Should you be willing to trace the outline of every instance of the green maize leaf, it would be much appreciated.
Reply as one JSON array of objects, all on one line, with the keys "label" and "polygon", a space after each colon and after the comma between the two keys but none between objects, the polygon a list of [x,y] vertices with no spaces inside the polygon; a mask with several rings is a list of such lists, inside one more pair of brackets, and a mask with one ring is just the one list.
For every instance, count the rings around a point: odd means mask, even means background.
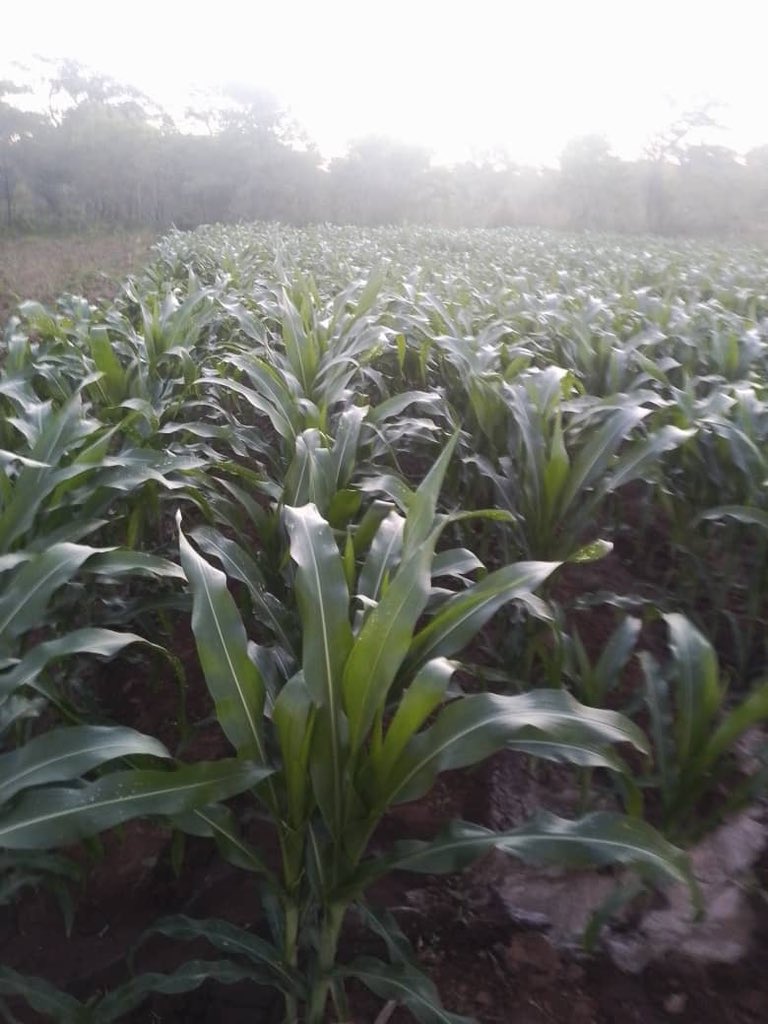
[{"label": "green maize leaf", "polygon": [[325,514],[335,490],[335,475],[332,452],[324,446],[322,435],[318,429],[304,430],[297,438],[294,456],[286,471],[283,486],[283,499],[286,505],[299,506],[312,502]]},{"label": "green maize leaf", "polygon": [[42,464],[44,468],[23,467],[14,481],[12,499],[6,503],[0,516],[0,550],[8,550],[32,525],[45,499],[62,481],[76,477],[93,469],[93,465],[77,463],[58,469],[59,462],[69,450],[76,446],[85,438],[99,429],[99,423],[82,418],[80,401],[77,397],[56,413],[45,407],[41,407],[39,432],[28,454],[30,460]]},{"label": "green maize leaf", "polygon": [[362,900],[358,900],[353,909],[367,927],[382,939],[386,946],[391,963],[402,963],[417,966],[417,960],[415,952],[410,942],[400,927],[392,911],[378,907],[374,908]]},{"label": "green maize leaf", "polygon": [[74,882],[82,881],[85,874],[84,865],[79,864],[65,854],[25,851],[0,854],[0,872],[11,871],[16,869],[29,871],[41,875],[50,874]]},{"label": "green maize leaf", "polygon": [[227,575],[236,578],[251,588],[263,588],[265,584],[263,573],[255,560],[236,542],[225,536],[213,527],[200,526],[190,530],[190,535],[204,552],[217,558],[225,570]]},{"label": "green maize leaf", "polygon": [[506,566],[489,574],[467,590],[448,600],[427,625],[414,637],[406,662],[405,670],[412,669],[436,656],[450,656],[462,649],[505,603],[528,594],[550,576],[560,563],[552,562],[522,562]]},{"label": "green maize leaf", "polygon": [[410,841],[397,844],[389,868],[424,873],[452,873],[463,869],[488,850],[496,848],[533,864],[552,864],[579,869],[588,867],[618,864],[628,866],[656,882],[677,882],[685,884],[694,892],[695,885],[687,855],[662,837],[658,832],[645,822],[608,812],[595,812],[575,821],[567,820],[546,812],[539,812],[532,820],[515,829],[497,833],[477,825],[463,822],[453,822],[444,833],[431,842]]},{"label": "green maize leaf", "polygon": [[319,347],[313,330],[305,328],[301,315],[285,291],[281,300],[281,314],[282,338],[288,360],[292,370],[299,381],[305,394],[309,395],[311,392],[320,356]]},{"label": "green maize leaf", "polygon": [[[301,427],[300,411],[295,396],[272,380],[270,390],[276,393],[276,401],[270,400],[269,392],[261,393],[237,381],[224,378],[210,377],[201,379],[198,383],[210,385],[231,391],[243,398],[258,412],[268,417],[274,430],[292,446]],[[262,373],[267,380],[271,375],[278,376],[274,370],[265,368]]]},{"label": "green maize leaf", "polygon": [[[161,435],[180,434],[188,434],[198,438],[208,439],[233,440],[233,433],[231,425],[219,426],[202,422],[175,422],[171,421],[162,425],[156,432]],[[211,402],[208,408],[215,408]]]},{"label": "green maize leaf", "polygon": [[593,709],[580,704],[564,690],[538,690],[520,695],[477,694],[463,697],[444,708],[435,724],[412,739],[398,760],[385,775],[375,780],[375,789],[380,807],[419,798],[429,789],[438,773],[476,763],[505,747],[531,751],[540,749],[541,755],[579,763],[615,767],[613,760],[606,748],[613,743],[626,742],[645,753],[647,744],[641,730],[621,714]]},{"label": "green maize leaf", "polygon": [[398,416],[411,405],[417,404],[435,407],[443,402],[442,398],[437,392],[417,391],[408,391],[392,396],[371,409],[367,417],[367,422],[376,426],[383,424],[387,420]]},{"label": "green maize leaf", "polygon": [[702,773],[730,750],[738,739],[750,728],[768,720],[768,680],[753,685],[753,691],[739,704],[729,712],[712,734],[704,746],[700,756],[695,762],[695,770]]},{"label": "green maize leaf", "polygon": [[658,774],[662,796],[671,791],[674,773],[673,762],[673,746],[671,740],[671,731],[672,717],[668,687],[657,662],[649,652],[642,651],[638,656],[644,674],[644,700],[650,716],[650,730],[653,742],[653,751],[656,770]]},{"label": "green maize leaf", "polygon": [[98,392],[103,396],[105,401],[112,405],[117,405],[125,399],[130,389],[130,370],[122,365],[116,354],[105,328],[97,327],[92,330],[88,340],[91,356],[97,369],[101,373],[101,378],[97,383]]},{"label": "green maize leaf", "polygon": [[296,582],[297,596],[304,629],[303,663],[305,680],[314,701],[333,710],[339,708],[338,685],[352,642],[352,636],[349,624],[349,597],[340,554],[330,528],[311,503],[300,508],[287,507],[284,511],[290,542],[291,557],[297,565]]},{"label": "green maize leaf", "polygon": [[382,493],[390,496],[401,511],[407,512],[414,494],[410,487],[398,476],[391,473],[386,473],[368,477],[359,481],[356,485],[360,490],[369,493]]},{"label": "green maize leaf", "polygon": [[69,543],[61,543],[53,546],[45,552],[27,561],[18,568],[11,580],[6,583],[0,601],[0,645],[5,640],[19,636],[28,630],[40,626],[44,618],[53,594],[73,577],[94,552],[93,548]]},{"label": "green maize leaf", "polygon": [[270,769],[249,762],[223,760],[216,762],[181,766],[173,771],[129,770],[116,772],[79,787],[65,787],[28,791],[18,797],[11,808],[0,815],[0,849],[43,849],[66,846],[137,817],[178,815],[198,807],[231,797],[255,785],[272,773]]},{"label": "green maize leaf", "polygon": [[308,762],[313,794],[329,832],[339,837],[343,834],[342,813],[344,800],[352,797],[350,789],[345,790],[344,767],[346,750],[348,743],[346,720],[327,706],[316,707],[312,720],[313,724]]},{"label": "green maize leaf", "polygon": [[136,634],[118,632],[110,630],[91,627],[74,631],[56,639],[37,645],[8,671],[0,674],[0,701],[23,685],[33,685],[42,670],[49,664],[59,658],[75,654],[92,654],[108,658],[113,656],[130,644],[140,643],[157,650],[163,650]]},{"label": "green maize leaf", "polygon": [[[299,508],[285,508],[284,512],[290,543],[291,556],[296,565],[296,592],[303,629],[302,665],[305,682],[313,701],[325,711],[323,724],[327,729],[327,737],[331,788],[330,807],[326,801],[323,813],[331,813],[334,824],[339,824],[342,804],[342,749],[346,744],[342,707],[341,682],[345,663],[352,645],[352,633],[349,623],[349,596],[342,560],[331,530],[314,505],[309,504]],[[318,722],[315,735],[325,731]],[[323,808],[322,796],[317,796]]]},{"label": "green maize leaf", "polygon": [[0,995],[23,998],[35,1012],[49,1016],[58,1024],[90,1024],[93,1019],[92,1012],[87,1005],[58,989],[42,978],[20,974],[8,966],[0,965]]},{"label": "green maize leaf", "polygon": [[[343,555],[343,563],[345,578],[347,584],[348,590],[353,591],[356,582],[357,570],[354,544],[351,531],[347,529],[346,538]],[[333,518],[329,513],[329,523],[333,526]]]},{"label": "green maize leaf", "polygon": [[82,539],[106,525],[109,521],[102,518],[79,518],[65,523],[44,533],[36,534],[29,537],[26,551],[30,554],[41,553],[56,544],[64,542],[78,543]]},{"label": "green maize leaf", "polygon": [[[7,397],[13,404],[17,410],[23,413],[25,418],[30,419],[30,428],[32,429],[37,417],[37,411],[41,405],[40,401],[28,380],[24,380],[14,374],[6,374],[0,381],[0,395]],[[10,370],[9,359],[6,359],[6,370]]]},{"label": "green maize leaf", "polygon": [[[183,475],[205,467],[206,463],[200,457],[189,455],[176,455],[145,450],[127,450],[114,457],[104,458],[103,463],[104,471],[99,476],[99,485],[109,490],[121,492],[132,492],[148,481],[154,481],[166,490],[178,490],[189,485],[189,481]],[[172,478],[171,474],[181,474],[180,479]]]},{"label": "green maize leaf", "polygon": [[0,804],[5,803],[20,790],[49,783],[73,780],[102,764],[121,757],[142,755],[169,759],[170,754],[159,741],[126,727],[74,726],[55,729],[29,740],[25,745],[0,756]]},{"label": "green maize leaf", "polygon": [[51,465],[23,456],[22,454],[6,450],[0,450],[0,464],[6,465],[13,462],[17,462],[23,466],[34,469],[52,469]]},{"label": "green maize leaf", "polygon": [[674,659],[675,672],[676,734],[676,753],[679,763],[683,764],[702,749],[722,699],[716,655],[711,645],[689,620],[677,613],[663,615],[670,633],[670,646]]},{"label": "green maize leaf", "polygon": [[561,415],[558,411],[555,422],[555,427],[551,442],[549,455],[543,467],[542,481],[543,493],[546,507],[551,513],[559,507],[559,499],[567,481],[570,468],[570,460],[565,446],[562,428]]},{"label": "green maize leaf", "polygon": [[194,919],[184,915],[176,915],[156,921],[144,934],[143,939],[155,934],[182,941],[194,941],[204,939],[219,951],[231,956],[241,957],[262,968],[266,977],[283,992],[303,996],[304,984],[298,972],[285,963],[280,951],[271,944],[243,928],[220,919]]},{"label": "green maize leaf", "polygon": [[228,538],[212,527],[202,526],[192,530],[191,535],[204,552],[217,558],[228,576],[239,580],[247,586],[257,618],[272,631],[283,647],[289,652],[293,652],[294,645],[289,635],[289,625],[286,610],[274,596],[266,591],[264,576],[255,560],[235,541]]},{"label": "green maize leaf", "polygon": [[98,551],[96,548],[96,553],[90,558],[85,567],[87,571],[105,575],[116,575],[126,573],[164,578],[185,579],[184,573],[178,565],[164,558],[144,552],[123,550],[119,549]]},{"label": "green maize leaf", "polygon": [[[50,403],[42,403],[35,401],[27,412],[25,417],[15,416],[7,416],[5,421],[7,425],[12,426],[26,441],[29,447],[33,447],[39,436],[42,419],[45,410],[50,407]],[[32,459],[32,468],[51,468],[52,464],[50,462],[37,459]]]},{"label": "green maize leaf", "polygon": [[392,510],[383,518],[373,538],[358,580],[358,593],[373,600],[378,600],[385,580],[399,562],[402,554],[405,519]]},{"label": "green maize leaf", "polygon": [[209,690],[216,705],[218,719],[229,740],[240,754],[258,758],[262,763],[266,762],[262,719],[266,692],[263,678],[248,654],[246,633],[236,605],[227,588],[225,575],[205,561],[192,547],[181,529],[181,514],[177,514],[181,560],[193,593],[192,627],[200,660]]},{"label": "green maize leaf", "polygon": [[464,548],[456,548],[437,553],[433,559],[431,572],[432,578],[447,576],[463,577],[465,575],[485,568],[482,562],[474,553]]},{"label": "green maize leaf", "polygon": [[416,552],[420,545],[429,537],[433,530],[438,498],[447,469],[459,439],[458,429],[452,436],[428,473],[411,498],[408,508],[408,514],[403,534],[403,549],[405,558]]},{"label": "green maize leaf", "polygon": [[290,679],[282,688],[275,701],[272,711],[272,719],[278,739],[282,756],[282,772],[286,788],[291,822],[296,827],[303,821],[308,809],[307,774],[314,722],[313,705],[303,675],[299,673]]},{"label": "green maize leaf", "polygon": [[355,489],[345,488],[335,492],[328,503],[327,519],[330,525],[335,529],[345,529],[351,524],[359,512],[362,502],[362,493]]},{"label": "green maize leaf", "polygon": [[578,730],[564,726],[552,727],[544,736],[534,727],[524,727],[512,738],[506,742],[505,749],[512,750],[549,760],[563,762],[586,768],[603,768],[627,775],[628,768],[621,758],[597,739],[586,737]]},{"label": "green maize leaf", "polygon": [[568,479],[561,492],[559,508],[561,515],[581,495],[584,490],[600,477],[621,445],[632,430],[648,415],[650,410],[634,406],[616,410],[590,439],[574,460]]},{"label": "green maize leaf", "polygon": [[[0,519],[0,534],[3,538],[2,545],[7,548],[18,542],[21,537],[33,530],[35,517],[43,508],[46,499],[55,494],[59,498],[82,482],[84,477],[94,473],[95,467],[80,459],[70,465],[50,469],[36,484],[31,495],[21,483],[23,474],[31,471],[24,469],[16,480],[9,498],[3,502],[4,507]],[[72,524],[73,528],[77,529],[77,524]]]},{"label": "green maize leaf", "polygon": [[154,431],[158,428],[159,418],[158,412],[148,400],[136,397],[127,399],[120,403],[119,407],[125,409],[138,413]]},{"label": "green maize leaf", "polygon": [[620,457],[606,481],[604,489],[612,491],[640,477],[648,465],[657,465],[660,456],[679,447],[696,434],[696,428],[681,429],[671,425],[666,425],[635,445],[624,455]]},{"label": "green maize leaf", "polygon": [[34,423],[36,436],[31,456],[50,465],[56,464],[74,442],[82,441],[100,427],[98,421],[86,418],[83,413],[81,397],[75,393],[61,408],[56,409],[48,402],[42,403],[36,407],[37,415],[27,416],[26,420],[27,424]]},{"label": "green maize leaf", "polygon": [[618,682],[619,676],[629,661],[637,643],[642,627],[642,622],[639,618],[627,615],[614,631],[602,651],[594,670],[595,677],[598,681],[603,695],[610,688]]},{"label": "green maize leaf", "polygon": [[234,381],[223,378],[212,378],[209,383],[232,389],[242,396],[255,408],[268,416],[276,432],[292,445],[301,428],[302,418],[298,402],[298,383],[292,375],[285,370],[280,370],[257,358],[242,355],[229,358],[229,362],[246,373],[254,385],[252,390]]},{"label": "green maize leaf", "polygon": [[34,300],[27,300],[19,304],[18,309],[20,315],[25,319],[35,322],[38,329],[45,330],[43,329],[55,330],[56,324],[50,313],[42,303]]},{"label": "green maize leaf", "polygon": [[356,465],[358,448],[362,424],[368,412],[368,407],[351,406],[342,413],[337,426],[335,442],[331,451],[335,490],[345,487],[351,479]]},{"label": "green maize leaf", "polygon": [[[263,522],[263,511],[259,503],[250,492],[240,487],[229,480],[222,478],[217,478],[216,482],[223,490],[227,491],[246,512],[249,520],[255,524]],[[229,502],[217,503],[214,495],[213,508],[223,508],[224,512],[222,516],[225,522],[230,521],[227,514]],[[269,495],[271,486],[266,482],[262,482],[259,488]],[[282,489],[276,488],[275,500],[281,500]],[[232,520],[236,529],[238,520],[233,518]]]},{"label": "green maize leaf", "polygon": [[[338,326],[343,328],[342,335],[348,333],[352,327],[370,311],[379,295],[385,280],[385,271],[380,268],[373,271],[358,297],[351,312],[347,312],[349,302],[354,301],[351,296],[346,296],[339,297],[345,300],[338,303],[338,313],[343,314],[343,322]],[[337,328],[337,316],[335,314],[328,331],[332,332]]]},{"label": "green maize leaf", "polygon": [[539,372],[529,381],[519,385],[506,385],[502,392],[510,406],[516,431],[519,435],[521,451],[520,455],[524,468],[524,474],[521,482],[528,503],[539,512],[542,520],[549,518],[544,515],[544,489],[543,476],[546,463],[546,437],[541,423],[534,396],[530,393],[532,384],[541,389],[544,385],[559,397],[561,381],[566,372],[553,366]]},{"label": "green maize leaf", "polygon": [[336,356],[332,356],[330,351],[326,352],[313,383],[313,393],[317,398],[318,404],[317,408],[322,416],[322,422],[325,423],[327,410],[345,397],[345,392],[355,377],[359,374],[360,366],[354,354],[354,349],[365,350],[365,345],[361,344],[343,352]]},{"label": "green maize leaf", "polygon": [[625,881],[618,882],[614,888],[592,913],[588,924],[583,934],[582,945],[585,952],[591,955],[597,951],[597,943],[603,928],[627,906],[643,893],[645,885],[642,879],[636,877]]},{"label": "green maize leaf", "polygon": [[430,571],[437,531],[433,531],[400,567],[374,609],[370,612],[354,642],[343,672],[342,689],[345,710],[348,716],[352,749],[357,750],[362,743],[375,716],[384,706],[390,688],[411,643],[415,626],[427,603],[430,589]]},{"label": "green maize leaf", "polygon": [[443,658],[436,658],[426,663],[420,670],[400,698],[396,711],[387,729],[378,761],[377,770],[379,774],[391,771],[411,738],[443,700],[451,679],[458,665]]},{"label": "green maize leaf", "polygon": [[394,1001],[407,1007],[416,1019],[423,1024],[474,1024],[472,1019],[451,1013],[442,1008],[437,990],[429,978],[411,965],[402,963],[390,964],[373,957],[366,956],[357,958],[349,964],[337,969],[339,976],[355,978],[381,998]]},{"label": "green maize leaf", "polygon": [[652,379],[666,386],[670,384],[668,373],[670,370],[679,368],[680,363],[670,357],[663,359],[658,359],[650,358],[641,351],[635,351],[633,357],[638,366]]},{"label": "green maize leaf", "polygon": [[393,510],[391,502],[373,501],[369,506],[354,530],[354,555],[360,555],[369,549],[378,529],[382,522]]},{"label": "green maize leaf", "polygon": [[213,839],[216,843],[220,853],[226,861],[241,869],[264,876],[278,891],[280,887],[279,880],[273,874],[253,847],[240,836],[234,814],[229,808],[221,804],[215,804],[170,817],[170,822],[175,828],[186,834]]},{"label": "green maize leaf", "polygon": [[153,993],[169,995],[174,995],[193,991],[209,980],[224,984],[236,984],[247,980],[260,985],[272,984],[269,974],[227,960],[217,961],[191,960],[170,974],[142,973],[108,993],[98,1003],[93,1011],[93,1024],[112,1024],[143,1003],[146,998]]},{"label": "green maize leaf", "polygon": [[732,505],[733,506],[719,506],[708,510],[696,518],[695,523],[703,520],[724,519],[729,518],[746,525],[757,525],[768,531],[768,512],[758,508]]}]

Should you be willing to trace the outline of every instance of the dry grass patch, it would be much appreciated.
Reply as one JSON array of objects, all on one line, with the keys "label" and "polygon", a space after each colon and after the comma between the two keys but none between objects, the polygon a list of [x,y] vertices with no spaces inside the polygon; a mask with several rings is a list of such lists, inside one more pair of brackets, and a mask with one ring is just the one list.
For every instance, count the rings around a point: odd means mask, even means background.
[{"label": "dry grass patch", "polygon": [[27,237],[16,239],[0,239],[0,323],[10,316],[18,303],[26,299],[35,299],[44,303],[52,303],[61,293],[70,292],[84,295],[93,302],[113,298],[123,278],[146,263],[151,245],[156,236],[148,231],[61,237]]}]

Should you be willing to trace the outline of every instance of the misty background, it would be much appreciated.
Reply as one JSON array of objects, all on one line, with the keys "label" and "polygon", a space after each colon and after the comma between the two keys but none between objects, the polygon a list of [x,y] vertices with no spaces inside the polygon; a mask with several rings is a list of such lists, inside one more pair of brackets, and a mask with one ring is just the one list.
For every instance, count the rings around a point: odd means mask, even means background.
[{"label": "misty background", "polygon": [[[478,3],[457,12],[429,2],[380,7],[368,4],[282,5],[279,11],[224,0],[204,19],[176,4],[151,6],[139,0],[133,5],[70,3],[65,10],[43,2],[8,14],[11,30],[0,41],[0,234],[109,228],[191,228],[201,223],[266,220],[297,224],[331,222],[366,225],[416,223],[446,226],[528,226],[674,235],[764,238],[768,232],[768,125],[763,132],[762,15],[743,4],[605,4],[598,0],[572,5],[546,0],[539,5]],[[29,51],[31,45],[67,55],[54,58]]]}]

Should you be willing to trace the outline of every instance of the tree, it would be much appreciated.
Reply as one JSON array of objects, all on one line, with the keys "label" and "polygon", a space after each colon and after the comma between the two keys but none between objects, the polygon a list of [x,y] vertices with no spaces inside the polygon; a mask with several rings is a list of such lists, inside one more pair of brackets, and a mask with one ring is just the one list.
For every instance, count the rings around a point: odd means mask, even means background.
[{"label": "tree", "polygon": [[715,104],[710,102],[683,112],[650,138],[645,149],[647,172],[646,201],[646,213],[648,226],[653,232],[664,233],[669,229],[669,204],[668,200],[669,182],[674,176],[669,169],[670,165],[679,164],[684,155],[691,136],[694,132],[710,131],[721,127],[714,116]]},{"label": "tree", "polygon": [[747,181],[749,218],[747,223],[750,231],[768,233],[768,144],[749,150],[745,158],[745,166]]},{"label": "tree", "polygon": [[745,166],[737,160],[737,154],[725,146],[699,144],[688,146],[682,154],[677,174],[678,188],[673,198],[673,223],[688,232],[715,234],[732,234],[741,229],[749,219],[749,211],[746,202],[748,197],[745,187],[747,175]]},{"label": "tree", "polygon": [[332,162],[330,169],[335,215],[339,220],[365,224],[396,224],[419,218],[420,200],[427,182],[431,153],[424,147],[399,142],[383,136],[370,136],[358,140],[352,144],[346,157]]},{"label": "tree", "polygon": [[570,226],[582,229],[589,227],[603,229],[615,229],[629,210],[631,201],[627,188],[626,165],[611,153],[609,144],[604,136],[592,134],[578,137],[570,141],[564,149],[560,159],[561,173],[561,190]]},{"label": "tree", "polygon": [[3,79],[0,83],[0,188],[2,192],[6,227],[11,228],[14,222],[14,204],[16,188],[21,174],[21,166],[19,156],[22,142],[34,136],[35,132],[41,126],[42,120],[39,116],[22,110],[7,101],[6,97],[26,94],[26,88]]},{"label": "tree", "polygon": [[[355,141],[345,157],[324,165],[317,149],[274,95],[258,87],[233,82],[214,93],[198,94],[179,125],[141,91],[70,61],[43,61],[43,92],[48,108],[40,114],[23,109],[31,89],[13,82],[0,82],[0,229],[113,225],[191,228],[203,222],[263,219],[299,224],[322,220],[374,225],[410,222],[488,227],[521,224],[623,231],[718,233],[768,228],[768,147],[752,151],[745,160],[705,136],[717,126],[710,104],[681,113],[649,140],[642,160],[619,160],[602,135],[587,135],[571,140],[562,151],[559,170],[517,166],[503,149],[491,148],[456,166],[432,166],[429,150],[376,135]],[[34,79],[34,68],[19,69]]]}]

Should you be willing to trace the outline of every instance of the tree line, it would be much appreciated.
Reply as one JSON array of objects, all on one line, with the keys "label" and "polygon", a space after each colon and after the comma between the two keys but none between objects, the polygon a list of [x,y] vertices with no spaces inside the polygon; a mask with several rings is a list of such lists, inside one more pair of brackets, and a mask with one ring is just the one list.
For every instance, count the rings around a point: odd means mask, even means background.
[{"label": "tree line", "polygon": [[566,145],[558,169],[523,166],[498,153],[450,167],[433,165],[428,149],[373,136],[353,143],[345,156],[328,162],[273,97],[253,89],[233,86],[218,98],[204,97],[175,119],[135,89],[66,61],[48,66],[44,83],[49,102],[46,111],[25,109],[26,84],[0,80],[0,231],[81,230],[96,226],[192,228],[200,223],[267,220],[296,224],[325,221],[369,225],[414,222],[448,226],[528,225],[641,233],[763,236],[768,228],[768,144],[742,156],[725,147],[695,142],[697,130],[715,123],[706,108],[686,113],[650,141],[641,160],[619,160],[602,136],[580,136]]}]

